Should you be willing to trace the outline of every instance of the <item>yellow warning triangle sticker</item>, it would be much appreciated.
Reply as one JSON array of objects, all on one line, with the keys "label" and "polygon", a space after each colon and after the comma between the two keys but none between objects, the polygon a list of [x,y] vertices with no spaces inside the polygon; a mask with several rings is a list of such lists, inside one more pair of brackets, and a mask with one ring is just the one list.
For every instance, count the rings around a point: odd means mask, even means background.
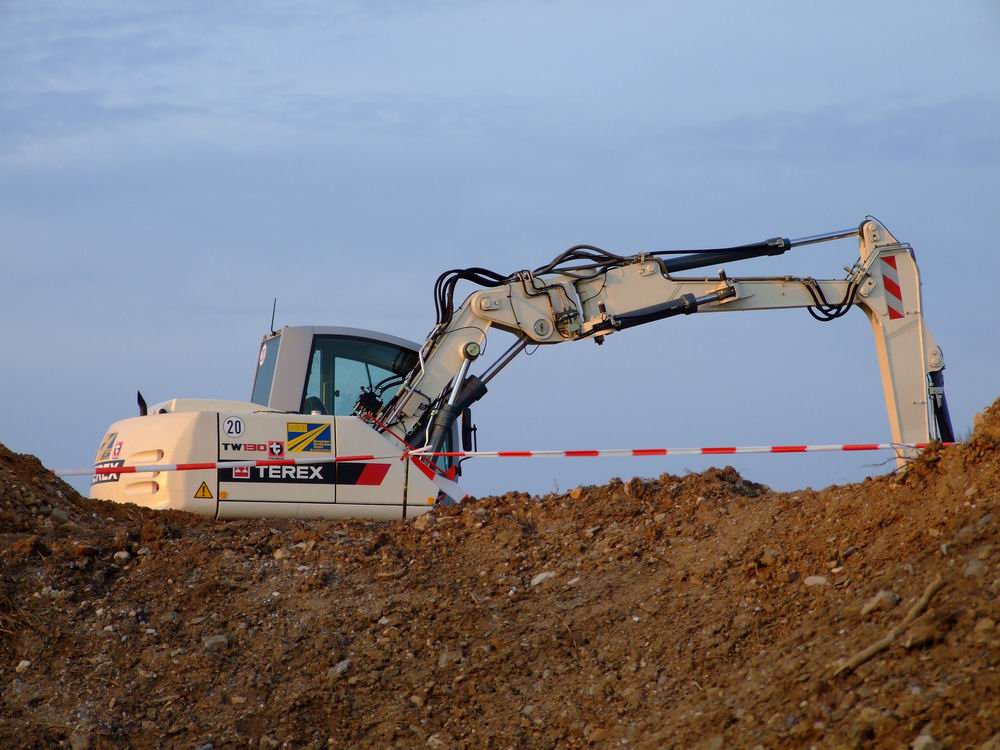
[{"label": "yellow warning triangle sticker", "polygon": [[213,499],[213,496],[206,482],[203,481],[193,497],[199,499]]}]

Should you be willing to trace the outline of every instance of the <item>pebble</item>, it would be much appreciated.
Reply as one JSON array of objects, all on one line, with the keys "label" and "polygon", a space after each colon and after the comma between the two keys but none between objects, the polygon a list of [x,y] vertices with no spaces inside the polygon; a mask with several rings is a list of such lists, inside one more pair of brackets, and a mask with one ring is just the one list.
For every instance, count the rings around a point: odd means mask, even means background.
[{"label": "pebble", "polygon": [[977,576],[983,573],[985,569],[985,563],[981,560],[974,558],[969,560],[963,572],[964,577],[968,577]]},{"label": "pebble", "polygon": [[346,674],[349,670],[351,666],[351,662],[350,659],[344,659],[332,667],[328,672],[331,676],[340,677]]},{"label": "pebble", "polygon": [[214,750],[214,745],[211,743],[206,743],[197,747],[195,750]]},{"label": "pebble", "polygon": [[889,590],[881,590],[865,602],[861,609],[861,616],[866,617],[874,611],[887,610],[892,608],[899,604],[901,599],[898,595]]},{"label": "pebble", "polygon": [[569,495],[572,500],[580,500],[583,495],[583,487],[576,487],[570,491]]},{"label": "pebble", "polygon": [[859,711],[859,719],[866,724],[875,724],[881,717],[881,712],[875,708],[866,706],[861,708]]},{"label": "pebble", "polygon": [[768,567],[775,565],[779,561],[780,554],[777,549],[769,548],[765,548],[760,555],[759,560],[761,565]]},{"label": "pebble", "polygon": [[446,668],[452,664],[459,663],[463,658],[463,652],[456,650],[445,650],[440,653],[438,661],[438,668],[442,669]]},{"label": "pebble", "polygon": [[202,639],[204,649],[210,653],[216,653],[222,651],[227,648],[229,644],[229,640],[227,636],[223,634],[216,634],[218,635],[207,636]]},{"label": "pebble", "polygon": [[25,672],[31,666],[31,662],[28,660],[22,660],[16,665],[15,672],[19,674]]},{"label": "pebble", "polygon": [[943,745],[931,735],[927,727],[912,741],[911,746],[912,750],[943,750]]},{"label": "pebble", "polygon": [[557,574],[552,571],[545,571],[536,575],[531,579],[530,583],[531,587],[535,587],[541,584],[547,580],[555,576]]},{"label": "pebble", "polygon": [[116,563],[123,563],[128,561],[131,557],[130,553],[124,550],[119,551],[114,553],[113,558]]},{"label": "pebble", "polygon": [[279,561],[288,558],[288,552],[283,548],[278,548],[273,551],[272,555],[275,560]]},{"label": "pebble", "polygon": [[413,527],[418,530],[422,531],[433,526],[437,523],[437,519],[429,513],[425,513],[417,518],[413,523]]},{"label": "pebble", "polygon": [[925,614],[915,620],[906,633],[901,644],[907,650],[924,646],[929,645],[939,640],[943,637],[943,630],[941,624]]},{"label": "pebble", "polygon": [[826,586],[828,582],[826,576],[812,575],[814,576],[809,576],[803,581],[804,585],[808,587],[819,586]]},{"label": "pebble", "polygon": [[54,508],[51,512],[50,516],[58,521],[64,522],[69,520],[69,516],[68,512],[63,509],[59,508]]},{"label": "pebble", "polygon": [[974,627],[974,632],[978,635],[985,635],[990,634],[995,630],[996,624],[994,620],[988,617],[978,619]]}]

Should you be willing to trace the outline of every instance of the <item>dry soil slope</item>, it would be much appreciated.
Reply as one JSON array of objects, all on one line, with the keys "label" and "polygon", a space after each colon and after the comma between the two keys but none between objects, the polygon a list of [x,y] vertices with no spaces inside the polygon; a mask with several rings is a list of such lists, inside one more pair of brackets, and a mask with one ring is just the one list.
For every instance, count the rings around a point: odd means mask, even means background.
[{"label": "dry soil slope", "polygon": [[[31,458],[0,450],[0,745],[100,747],[372,746],[429,747],[905,747],[919,736],[926,747],[988,747],[1000,722],[1000,600],[1000,402],[985,413],[969,443],[928,454],[906,474],[817,492],[775,493],[726,469],[595,487],[539,498],[511,494],[437,512],[414,524],[307,522],[217,522],[83,500]],[[834,676],[835,667],[897,628],[893,643],[854,670]],[[911,627],[896,627],[937,578],[942,584]],[[880,607],[862,616],[861,607],[881,590]]]}]

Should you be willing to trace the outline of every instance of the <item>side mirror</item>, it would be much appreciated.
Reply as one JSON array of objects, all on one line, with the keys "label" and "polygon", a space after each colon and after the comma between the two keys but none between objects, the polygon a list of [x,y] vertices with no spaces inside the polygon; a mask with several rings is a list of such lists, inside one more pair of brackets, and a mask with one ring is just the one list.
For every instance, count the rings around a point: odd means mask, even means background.
[{"label": "side mirror", "polygon": [[476,434],[477,429],[472,420],[471,408],[466,408],[462,413],[462,420],[461,439],[463,451],[473,451],[476,447]]}]

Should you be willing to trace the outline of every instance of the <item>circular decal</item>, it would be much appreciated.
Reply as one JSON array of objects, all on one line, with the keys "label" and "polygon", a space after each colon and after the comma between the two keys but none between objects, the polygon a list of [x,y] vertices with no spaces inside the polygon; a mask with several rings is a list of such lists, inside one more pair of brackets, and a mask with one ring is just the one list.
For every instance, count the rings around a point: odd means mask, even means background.
[{"label": "circular decal", "polygon": [[267,349],[267,345],[268,344],[264,343],[261,348],[259,358],[259,367],[263,365],[266,357]]},{"label": "circular decal", "polygon": [[223,429],[226,435],[230,437],[239,437],[243,435],[245,431],[245,426],[243,420],[238,417],[228,417],[224,420]]}]

